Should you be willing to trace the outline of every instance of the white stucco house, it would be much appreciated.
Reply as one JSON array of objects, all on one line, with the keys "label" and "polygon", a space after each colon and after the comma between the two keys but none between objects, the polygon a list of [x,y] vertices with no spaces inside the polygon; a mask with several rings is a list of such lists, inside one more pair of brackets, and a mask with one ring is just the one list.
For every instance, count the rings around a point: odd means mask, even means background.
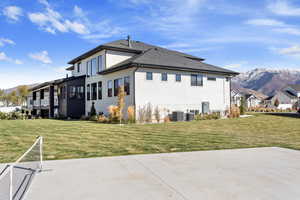
[{"label": "white stucco house", "polygon": [[232,77],[239,73],[204,63],[204,59],[187,54],[132,40],[129,38],[126,40],[119,40],[101,45],[75,58],[68,63],[72,65],[66,69],[71,71],[72,76],[79,76],[86,75],[85,84],[85,114],[88,115],[91,109],[92,103],[94,103],[97,113],[101,113],[108,114],[108,106],[117,104],[118,87],[124,85],[126,95],[125,100],[126,107],[131,106],[135,106],[136,112],[147,104],[151,104],[153,108],[158,107],[162,112],[162,117],[173,111],[193,112],[198,113],[212,111],[222,111],[229,110],[230,106],[230,82]]}]

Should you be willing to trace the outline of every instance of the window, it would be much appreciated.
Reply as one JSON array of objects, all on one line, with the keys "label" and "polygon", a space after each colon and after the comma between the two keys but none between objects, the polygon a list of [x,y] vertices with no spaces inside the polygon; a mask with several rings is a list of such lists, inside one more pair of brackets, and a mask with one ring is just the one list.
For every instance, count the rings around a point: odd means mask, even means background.
[{"label": "window", "polygon": [[128,76],[126,77],[124,77],[124,90],[126,95],[130,95],[130,77]]},{"label": "window", "polygon": [[161,80],[163,81],[167,81],[168,79],[167,73],[162,73],[161,76]]},{"label": "window", "polygon": [[98,72],[100,72],[104,70],[103,61],[103,56],[101,55],[99,56],[98,57]]},{"label": "window", "polygon": [[62,99],[65,99],[66,97],[66,86],[63,86],[61,89],[61,93]]},{"label": "window", "polygon": [[90,61],[91,65],[90,63],[91,69],[91,76],[95,76],[97,73],[97,60],[98,59],[94,58]]},{"label": "window", "polygon": [[77,72],[80,73],[81,69],[81,63],[78,63],[77,68]]},{"label": "window", "polygon": [[43,88],[40,92],[40,99],[44,99],[44,90]]},{"label": "window", "polygon": [[92,100],[97,100],[97,83],[93,83],[92,85],[91,83],[92,96]]},{"label": "window", "polygon": [[109,80],[107,83],[107,95],[108,97],[112,97],[112,80]]},{"label": "window", "polygon": [[176,82],[181,82],[181,74],[176,74],[175,76]]},{"label": "window", "polygon": [[208,76],[207,79],[209,81],[216,81],[216,77],[214,77]]},{"label": "window", "polygon": [[114,96],[118,96],[119,90],[120,87],[123,86],[123,79],[121,78],[117,79],[115,79],[114,82]]},{"label": "window", "polygon": [[227,82],[230,81],[230,77],[226,77],[226,80]]},{"label": "window", "polygon": [[84,87],[82,86],[77,86],[77,95],[76,93],[77,99],[83,99],[84,97]]},{"label": "window", "polygon": [[151,72],[146,72],[146,80],[153,80],[153,73]]},{"label": "window", "polygon": [[33,99],[35,102],[36,98],[36,92],[33,92]]},{"label": "window", "polygon": [[102,82],[100,82],[102,81],[98,82],[98,99],[101,100],[102,98]]},{"label": "window", "polygon": [[86,66],[87,70],[86,68],[86,73],[89,77],[91,74],[91,69],[90,65],[91,67],[90,63],[92,62],[88,61],[86,62]]},{"label": "window", "polygon": [[76,87],[74,86],[70,86],[69,89],[69,97],[71,98],[75,98],[76,96]]},{"label": "window", "polygon": [[90,84],[88,84],[87,87],[87,100],[90,100]]},{"label": "window", "polygon": [[197,74],[192,74],[191,77],[191,86],[203,86],[203,76],[198,74],[196,75]]}]

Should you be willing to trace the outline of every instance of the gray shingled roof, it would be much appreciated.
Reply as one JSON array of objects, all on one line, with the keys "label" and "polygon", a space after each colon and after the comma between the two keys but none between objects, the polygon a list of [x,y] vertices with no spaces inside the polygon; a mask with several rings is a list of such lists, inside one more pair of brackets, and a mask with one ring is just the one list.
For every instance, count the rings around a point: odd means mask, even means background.
[{"label": "gray shingled roof", "polygon": [[129,48],[128,41],[126,40],[117,40],[115,41],[103,44],[79,56],[67,63],[69,64],[73,64],[94,54],[104,49],[109,49],[123,51],[137,53],[141,53],[148,50],[152,48],[157,48],[163,50],[161,51],[166,51],[175,54],[183,56],[189,58],[203,61],[204,59],[184,53],[176,51],[171,50],[164,48],[148,44],[138,41],[131,40],[130,42],[131,46]]},{"label": "gray shingled roof", "polygon": [[295,90],[295,91],[300,92],[300,84],[289,84],[291,85],[287,85],[290,87]]},{"label": "gray shingled roof", "polygon": [[105,74],[116,71],[133,66],[139,66],[163,69],[177,70],[188,71],[194,71],[211,72],[235,75],[239,73],[233,71],[222,68],[204,63],[198,60],[191,59],[181,55],[170,52],[160,48],[153,48],[148,50],[141,54],[135,56],[127,60],[109,68],[101,72],[101,74]]}]

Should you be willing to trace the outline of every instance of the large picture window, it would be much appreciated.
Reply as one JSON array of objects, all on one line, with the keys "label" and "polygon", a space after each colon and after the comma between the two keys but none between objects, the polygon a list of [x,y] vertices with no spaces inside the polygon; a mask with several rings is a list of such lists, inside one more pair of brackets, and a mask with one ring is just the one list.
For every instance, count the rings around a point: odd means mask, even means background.
[{"label": "large picture window", "polygon": [[117,79],[115,79],[114,82],[114,96],[118,96],[119,90],[120,87],[123,86],[123,82],[122,84],[123,79],[121,78]]},{"label": "large picture window", "polygon": [[130,95],[130,77],[128,76],[126,77],[124,77],[124,90],[126,95]]},{"label": "large picture window", "polygon": [[92,100],[97,100],[97,83],[93,83],[92,85],[91,83],[91,89],[92,91],[91,90],[92,94]]},{"label": "large picture window", "polygon": [[102,98],[102,82],[100,82],[102,81],[98,82],[98,99],[101,100]]},{"label": "large picture window", "polygon": [[100,72],[104,70],[103,61],[103,56],[101,55],[99,56],[98,57],[98,72]]},{"label": "large picture window", "polygon": [[107,83],[107,95],[108,97],[112,97],[112,80],[109,80]]},{"label": "large picture window", "polygon": [[87,100],[90,100],[90,84],[88,84],[87,87]]},{"label": "large picture window", "polygon": [[90,61],[91,63],[91,76],[95,76],[97,73],[97,60],[98,59],[94,58]]},{"label": "large picture window", "polygon": [[191,86],[203,86],[203,76],[199,74],[192,74],[191,77]]}]

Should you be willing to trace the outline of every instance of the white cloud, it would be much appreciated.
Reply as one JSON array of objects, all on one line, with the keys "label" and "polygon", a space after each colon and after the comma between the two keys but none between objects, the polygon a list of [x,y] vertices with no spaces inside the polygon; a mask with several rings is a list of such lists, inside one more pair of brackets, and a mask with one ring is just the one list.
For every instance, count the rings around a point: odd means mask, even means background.
[{"label": "white cloud", "polygon": [[5,38],[0,38],[0,47],[7,45],[5,44],[15,45],[15,42],[9,39]]},{"label": "white cloud", "polygon": [[269,10],[275,14],[285,16],[300,16],[300,7],[295,7],[297,6],[292,5],[286,0],[271,0],[273,1],[269,1],[269,2],[268,6],[267,6]]},{"label": "white cloud", "polygon": [[272,29],[277,32],[284,33],[292,35],[300,35],[300,29],[291,27],[287,27],[285,28],[284,28]]},{"label": "white cloud", "polygon": [[[50,33],[54,34],[58,31],[63,33],[70,32],[74,32],[78,34],[88,34],[89,32],[88,28],[83,24],[77,21],[73,21],[68,19],[64,19],[61,14],[50,7],[49,3],[45,0],[39,0],[39,2],[46,6],[45,11],[43,12],[30,13],[29,12],[28,17],[32,23],[36,24],[43,30]],[[75,11],[79,12],[78,10]]]},{"label": "white cloud", "polygon": [[20,60],[11,58],[4,53],[6,52],[0,52],[0,61],[10,62],[11,63],[18,64],[19,65],[24,63]]},{"label": "white cloud", "polygon": [[277,49],[277,52],[282,55],[286,55],[295,57],[299,57],[300,59],[300,45],[295,45],[285,48]]},{"label": "white cloud", "polygon": [[4,8],[3,11],[3,15],[4,15],[10,20],[14,21],[18,21],[20,16],[24,15],[23,14],[22,8],[15,6],[8,6]]},{"label": "white cloud", "polygon": [[228,64],[223,67],[227,68],[232,69],[240,68],[248,64],[248,62],[246,61],[240,61],[242,62],[232,63]]},{"label": "white cloud", "polygon": [[272,19],[263,18],[261,19],[253,19],[246,21],[246,25],[247,24],[258,26],[285,26],[286,24],[284,22]]},{"label": "white cloud", "polygon": [[47,51],[40,51],[42,52],[31,53],[30,52],[29,57],[33,59],[41,62],[45,64],[51,64],[52,62],[51,58],[49,56]]}]

